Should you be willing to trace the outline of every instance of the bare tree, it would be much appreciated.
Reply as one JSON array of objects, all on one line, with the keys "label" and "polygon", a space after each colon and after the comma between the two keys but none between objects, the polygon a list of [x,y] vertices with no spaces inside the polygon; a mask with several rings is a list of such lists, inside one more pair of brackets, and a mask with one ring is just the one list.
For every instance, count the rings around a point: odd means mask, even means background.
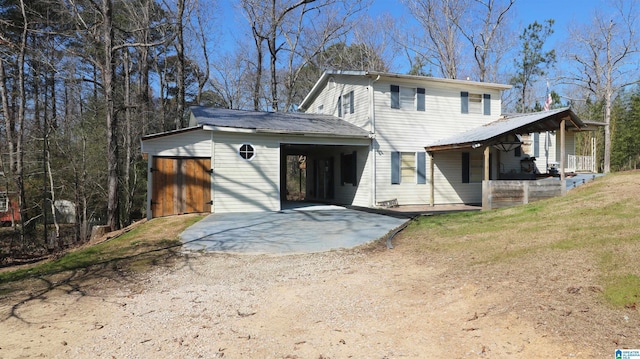
[{"label": "bare tree", "polygon": [[571,43],[567,46],[565,55],[576,67],[566,79],[570,82],[576,84],[592,93],[596,99],[604,101],[604,119],[605,123],[604,156],[603,172],[609,173],[611,162],[611,109],[614,96],[617,92],[625,87],[638,82],[638,63],[637,12],[634,2],[616,1],[614,5],[614,13],[608,14],[602,10],[594,13],[592,22],[584,27],[571,29],[570,33]]},{"label": "bare tree", "polygon": [[231,109],[243,109],[247,107],[252,103],[255,107],[255,97],[245,96],[253,90],[255,84],[251,70],[251,66],[245,56],[246,54],[243,49],[238,49],[238,52],[230,54],[222,54],[220,58],[212,64],[214,74],[210,80],[210,84],[215,94],[221,99],[224,107]]},{"label": "bare tree", "polygon": [[[99,57],[92,54],[85,54],[84,58],[89,61],[101,72],[101,86],[105,107],[105,114],[107,145],[107,202],[106,225],[112,229],[120,228],[119,217],[119,207],[120,203],[119,186],[120,163],[119,158],[119,138],[118,134],[119,122],[115,112],[114,99],[114,78],[116,73],[115,68],[115,55],[124,49],[144,47],[153,47],[167,42],[165,38],[152,43],[130,42],[128,38],[118,36],[118,44],[114,35],[115,29],[113,22],[113,0],[93,0],[89,1],[91,12],[87,12],[86,8],[72,0],[61,0],[73,16],[78,34],[86,43],[101,49]],[[94,23],[88,20],[97,18],[100,22]]]},{"label": "bare tree", "polygon": [[[516,0],[501,1],[491,0],[473,0],[471,11],[465,12],[469,15],[457,19],[456,25],[463,35],[469,42],[473,49],[473,57],[477,66],[477,70],[478,80],[482,82],[487,81],[495,81],[497,77],[496,71],[491,71],[491,65],[497,65],[500,61],[501,55],[505,53],[505,44],[507,40],[503,34],[507,25],[508,18],[507,14],[512,7]],[[472,21],[465,21],[468,17]]]},{"label": "bare tree", "polygon": [[175,16],[175,31],[176,35],[175,46],[177,59],[176,74],[176,85],[177,89],[176,108],[177,115],[176,113],[175,123],[176,129],[182,128],[184,115],[185,101],[185,61],[184,38],[185,0],[177,0],[177,8]]},{"label": "bare tree", "polygon": [[203,62],[203,66],[201,66],[202,71],[198,77],[198,84],[196,98],[196,103],[200,104],[203,91],[210,78],[210,70],[207,32],[207,27],[203,17],[208,14],[202,14],[205,10],[200,2],[196,2],[195,6],[198,8],[195,11],[194,19],[195,23],[191,23],[192,27],[191,31],[194,35],[195,39],[199,46],[198,47],[202,50]]},{"label": "bare tree", "polygon": [[418,22],[425,33],[405,40],[404,46],[420,56],[427,62],[438,68],[441,75],[446,78],[454,79],[458,77],[462,46],[460,32],[457,24],[461,23],[461,18],[465,12],[469,0],[403,0],[412,15]]},{"label": "bare tree", "polygon": [[260,100],[262,92],[263,61],[264,57],[264,43],[266,39],[264,35],[268,26],[267,21],[267,15],[262,7],[260,6],[262,2],[259,0],[241,0],[241,8],[251,26],[251,32],[255,48],[255,62],[252,63],[255,69],[254,74],[252,94],[253,104],[253,110],[257,111],[260,110]]},{"label": "bare tree", "polygon": [[[316,2],[311,8],[304,5],[294,21],[283,24],[283,35],[286,41],[281,45],[287,54],[285,71],[285,78],[282,82],[285,94],[283,110],[288,111],[291,107],[295,99],[299,99],[307,93],[310,88],[304,88],[296,85],[307,65],[311,64],[328,45],[342,38],[353,29],[350,19],[357,13],[362,10],[362,3],[358,1],[353,1],[343,8],[334,5],[334,1]],[[314,18],[312,22],[304,21],[311,17]],[[304,94],[297,93],[302,89]],[[370,49],[363,46],[362,48]]]},{"label": "bare tree", "polygon": [[[24,146],[25,126],[26,104],[25,77],[26,66],[25,59],[27,48],[27,40],[29,28],[29,20],[27,17],[24,0],[20,0],[19,5],[22,18],[22,26],[20,39],[20,43],[18,49],[17,67],[18,71],[17,87],[18,95],[18,103],[17,126],[18,126],[16,146],[16,165],[14,174],[17,182],[20,210],[24,214],[26,206],[25,180],[24,161]],[[21,236],[24,236],[24,215],[20,215],[23,223],[21,227]]]}]

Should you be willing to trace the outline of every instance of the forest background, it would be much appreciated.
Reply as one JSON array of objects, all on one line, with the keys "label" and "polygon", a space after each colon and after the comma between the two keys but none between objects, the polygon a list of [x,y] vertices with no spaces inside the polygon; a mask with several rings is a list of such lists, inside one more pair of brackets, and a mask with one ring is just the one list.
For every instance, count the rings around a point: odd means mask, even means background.
[{"label": "forest background", "polygon": [[[0,192],[15,197],[22,215],[19,223],[13,223],[7,254],[49,252],[87,240],[92,225],[101,224],[115,230],[145,216],[146,161],[140,151],[141,136],[185,127],[190,104],[263,111],[294,111],[325,69],[382,71],[510,84],[514,87],[503,95],[503,113],[541,111],[548,96],[552,96],[552,107],[570,106],[583,119],[605,123],[598,137],[599,171],[606,172],[637,168],[640,157],[640,121],[638,1],[590,1],[593,11],[564,23],[558,32],[552,6],[548,6],[547,16],[525,24],[517,14],[526,9],[524,0],[405,0],[401,1],[335,0],[0,0]],[[63,241],[53,203],[60,199],[70,201],[76,208],[74,225],[70,228],[72,240]],[[589,137],[578,141],[578,154],[590,155],[591,148]]]}]

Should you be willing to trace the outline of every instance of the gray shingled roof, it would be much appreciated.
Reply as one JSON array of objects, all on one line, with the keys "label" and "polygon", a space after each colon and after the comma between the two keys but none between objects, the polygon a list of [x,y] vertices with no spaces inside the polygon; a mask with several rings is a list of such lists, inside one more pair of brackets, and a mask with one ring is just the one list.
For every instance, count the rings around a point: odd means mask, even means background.
[{"label": "gray shingled roof", "polygon": [[562,119],[569,117],[570,121],[565,125],[568,127],[574,127],[578,129],[586,126],[573,112],[569,107],[533,113],[508,115],[500,119],[482,126],[436,141],[425,146],[428,151],[432,151],[470,147],[474,144],[490,145],[498,141],[499,138],[508,134],[523,134],[547,131],[553,131],[558,130]]},{"label": "gray shingled roof", "polygon": [[307,134],[348,137],[369,137],[369,132],[334,116],[316,114],[261,112],[223,109],[198,106],[190,107],[191,112],[199,126],[206,126],[228,128],[247,129],[262,133]]}]

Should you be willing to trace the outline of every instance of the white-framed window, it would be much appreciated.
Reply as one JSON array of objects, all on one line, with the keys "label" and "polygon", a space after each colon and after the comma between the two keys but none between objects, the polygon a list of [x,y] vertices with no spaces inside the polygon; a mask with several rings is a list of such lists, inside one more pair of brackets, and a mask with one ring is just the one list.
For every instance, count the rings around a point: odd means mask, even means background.
[{"label": "white-framed window", "polygon": [[347,114],[354,114],[354,91],[350,91],[350,92],[338,97],[338,117],[342,117]]},{"label": "white-framed window", "polygon": [[241,158],[242,158],[249,161],[253,159],[254,158],[256,154],[253,145],[252,145],[248,143],[244,143],[239,147],[238,152]]},{"label": "white-framed window", "polygon": [[6,193],[0,192],[0,212],[7,212],[9,209],[9,204],[8,197]]},{"label": "white-framed window", "polygon": [[342,112],[343,114],[347,114],[350,113],[351,103],[351,99],[352,99],[350,95],[352,92],[349,93],[342,96],[342,107],[343,107]]},{"label": "white-framed window", "polygon": [[319,105],[317,108],[317,114],[324,114],[324,105]]}]

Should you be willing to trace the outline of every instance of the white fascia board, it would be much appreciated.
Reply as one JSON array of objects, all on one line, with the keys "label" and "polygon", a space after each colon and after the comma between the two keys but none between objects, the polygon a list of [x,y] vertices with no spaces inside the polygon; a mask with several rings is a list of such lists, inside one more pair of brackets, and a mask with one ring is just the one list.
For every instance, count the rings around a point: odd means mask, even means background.
[{"label": "white fascia board", "polygon": [[202,130],[221,132],[243,133],[257,133],[256,129],[240,128],[226,127],[218,126],[214,126],[204,125]]},{"label": "white fascia board", "polygon": [[298,136],[309,137],[340,138],[369,139],[371,138],[371,134],[364,136],[351,135],[333,134],[319,133],[315,133],[303,132],[305,133],[297,132],[290,132],[279,130],[275,130],[261,129],[255,131],[256,133],[271,134],[278,134]]},{"label": "white fascia board", "polygon": [[512,85],[475,81],[469,80],[453,79],[423,76],[388,73],[382,72],[370,71],[366,73],[371,76],[379,76],[383,78],[395,79],[403,79],[415,81],[432,82],[456,85],[469,86],[473,86],[498,90],[507,90],[512,88]]}]

